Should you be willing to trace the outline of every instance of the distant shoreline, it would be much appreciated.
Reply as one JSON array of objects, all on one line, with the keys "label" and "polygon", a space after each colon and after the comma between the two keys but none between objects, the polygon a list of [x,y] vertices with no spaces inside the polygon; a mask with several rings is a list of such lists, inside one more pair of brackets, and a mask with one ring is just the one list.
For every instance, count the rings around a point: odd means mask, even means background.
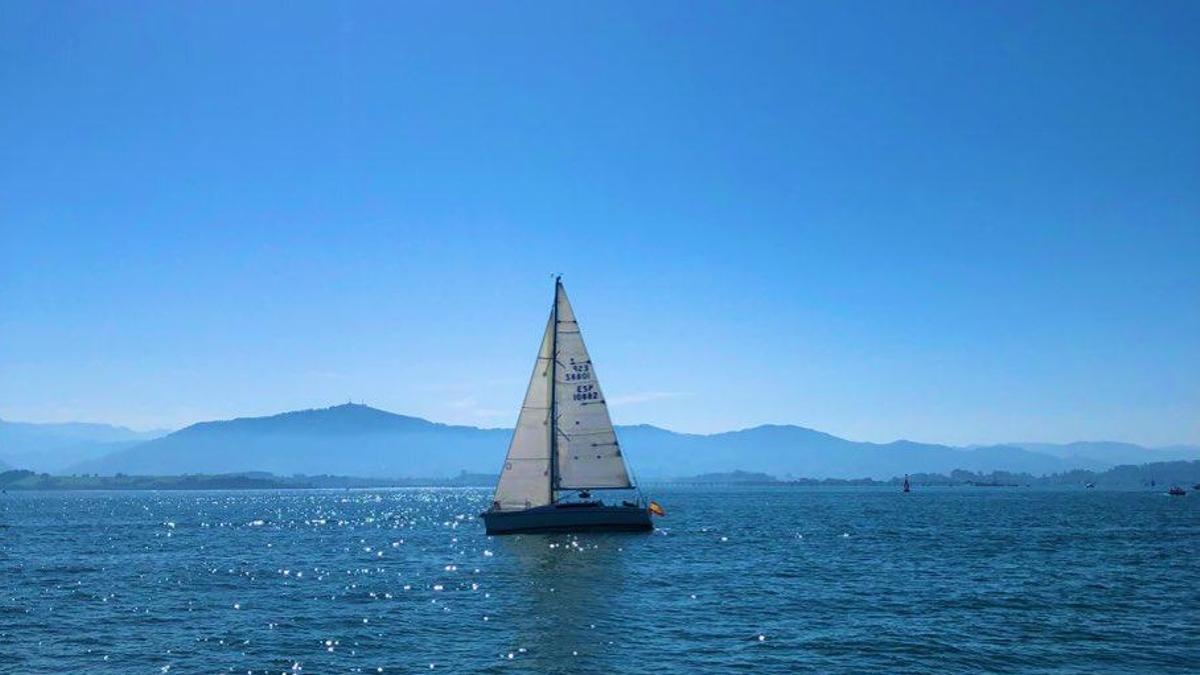
[{"label": "distant shoreline", "polygon": [[192,474],[160,476],[117,475],[111,476],[86,475],[60,476],[21,470],[0,472],[0,489],[19,491],[55,491],[102,490],[136,491],[157,490],[260,490],[283,489],[341,489],[419,487],[490,487],[495,485],[496,476],[465,473],[450,479],[407,478],[391,479],[320,475],[288,477],[259,472],[223,474]]},{"label": "distant shoreline", "polygon": [[[267,490],[290,489],[365,489],[439,487],[467,487],[490,488],[496,484],[496,475],[462,472],[453,478],[372,478],[326,475],[280,476],[263,472],[150,476],[117,474],[112,476],[86,475],[60,476],[24,470],[0,471],[0,489],[18,491],[70,491],[93,490],[133,491],[160,490]],[[1174,484],[1188,489],[1200,483],[1200,460],[1118,466],[1100,473],[1082,470],[1044,476],[1005,472],[979,473],[957,470],[948,475],[920,473],[911,474],[908,479],[916,487],[943,487],[966,486],[998,488],[1095,486],[1100,488],[1165,490]],[[904,478],[896,477],[889,480],[829,478],[778,478],[764,473],[732,471],[671,479],[646,480],[643,484],[658,486],[709,486],[844,487],[899,486]]]}]

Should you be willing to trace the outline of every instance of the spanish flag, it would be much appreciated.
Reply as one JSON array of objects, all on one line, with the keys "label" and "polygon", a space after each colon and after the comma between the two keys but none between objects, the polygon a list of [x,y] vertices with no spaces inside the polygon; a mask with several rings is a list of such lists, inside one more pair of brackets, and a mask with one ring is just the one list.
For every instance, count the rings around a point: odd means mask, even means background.
[{"label": "spanish flag", "polygon": [[648,507],[649,514],[650,513],[661,517],[665,517],[665,512],[661,506],[655,501],[650,501]]}]

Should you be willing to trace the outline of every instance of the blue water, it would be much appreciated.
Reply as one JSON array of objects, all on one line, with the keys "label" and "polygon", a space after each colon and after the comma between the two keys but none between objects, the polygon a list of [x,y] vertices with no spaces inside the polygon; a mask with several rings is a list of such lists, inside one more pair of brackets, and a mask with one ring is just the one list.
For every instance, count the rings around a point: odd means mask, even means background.
[{"label": "blue water", "polygon": [[437,670],[461,672],[952,671],[1194,672],[1200,665],[1200,494],[1176,499],[1159,493],[1030,490],[1022,488],[923,489],[905,496],[892,489],[775,488],[661,489],[654,492],[669,512],[650,535],[548,535],[487,538],[476,515],[489,499],[487,490],[419,490],[13,494],[0,496],[0,670],[7,672],[401,672]]}]

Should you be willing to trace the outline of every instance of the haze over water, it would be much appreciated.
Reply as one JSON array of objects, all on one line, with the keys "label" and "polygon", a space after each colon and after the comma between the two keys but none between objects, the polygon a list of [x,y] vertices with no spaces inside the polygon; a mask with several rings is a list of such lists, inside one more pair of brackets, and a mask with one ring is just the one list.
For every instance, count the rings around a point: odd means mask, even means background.
[{"label": "haze over water", "polygon": [[1200,623],[1199,501],[1147,492],[1042,491],[1019,488],[926,488],[904,496],[894,489],[764,488],[652,489],[669,512],[651,535],[552,535],[487,538],[476,515],[491,497],[487,489],[425,489],[332,491],[7,494],[0,503],[0,572],[7,581],[0,602],[0,642],[5,672],[400,672],[434,669],[456,672],[634,672],[847,670],[922,671],[1035,669],[1074,672],[1188,671],[1194,668]]}]

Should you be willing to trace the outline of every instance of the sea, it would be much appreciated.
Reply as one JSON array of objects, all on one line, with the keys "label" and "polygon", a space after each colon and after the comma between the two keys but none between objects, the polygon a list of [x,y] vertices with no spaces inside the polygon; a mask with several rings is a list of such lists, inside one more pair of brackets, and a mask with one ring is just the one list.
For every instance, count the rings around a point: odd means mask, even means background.
[{"label": "sea", "polygon": [[478,515],[491,498],[484,489],[414,489],[14,493],[0,495],[0,673],[393,673],[438,671],[495,673],[906,672],[1197,672],[1200,668],[1200,492],[1173,498],[1160,491],[1049,490],[1015,487],[916,488],[910,495],[890,487],[662,487],[648,489],[667,511],[652,534],[486,536]]}]

